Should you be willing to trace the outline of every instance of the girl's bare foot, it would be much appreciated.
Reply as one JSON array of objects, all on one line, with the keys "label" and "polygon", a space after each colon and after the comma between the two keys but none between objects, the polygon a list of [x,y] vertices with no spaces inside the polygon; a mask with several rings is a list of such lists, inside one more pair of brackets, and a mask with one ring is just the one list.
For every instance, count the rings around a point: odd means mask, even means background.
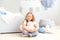
[{"label": "girl's bare foot", "polygon": [[52,34],[52,32],[51,32],[47,32],[45,33]]},{"label": "girl's bare foot", "polygon": [[29,34],[29,37],[32,37],[32,34]]},{"label": "girl's bare foot", "polygon": [[23,33],[22,37],[28,37],[28,35],[24,35]]}]

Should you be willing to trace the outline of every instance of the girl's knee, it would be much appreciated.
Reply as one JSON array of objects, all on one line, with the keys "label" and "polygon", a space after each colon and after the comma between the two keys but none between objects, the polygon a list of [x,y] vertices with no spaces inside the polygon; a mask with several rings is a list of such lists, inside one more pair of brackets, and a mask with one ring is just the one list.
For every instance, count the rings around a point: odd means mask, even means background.
[{"label": "girl's knee", "polygon": [[36,31],[31,34],[33,35],[37,35],[38,33],[38,31]]},{"label": "girl's knee", "polygon": [[26,35],[28,35],[28,31],[24,30],[21,32]]}]

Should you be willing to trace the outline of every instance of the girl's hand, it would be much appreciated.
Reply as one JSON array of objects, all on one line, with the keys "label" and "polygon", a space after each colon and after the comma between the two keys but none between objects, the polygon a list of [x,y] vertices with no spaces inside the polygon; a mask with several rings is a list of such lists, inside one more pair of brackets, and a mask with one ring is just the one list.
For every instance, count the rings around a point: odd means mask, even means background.
[{"label": "girl's hand", "polygon": [[36,29],[31,29],[30,32],[34,32],[35,30]]},{"label": "girl's hand", "polygon": [[38,31],[39,27],[36,23],[34,26],[36,31],[37,29]]},{"label": "girl's hand", "polygon": [[21,27],[24,29],[26,29],[26,26],[24,25]]},{"label": "girl's hand", "polygon": [[36,30],[34,29],[28,29],[28,32],[34,32]]}]

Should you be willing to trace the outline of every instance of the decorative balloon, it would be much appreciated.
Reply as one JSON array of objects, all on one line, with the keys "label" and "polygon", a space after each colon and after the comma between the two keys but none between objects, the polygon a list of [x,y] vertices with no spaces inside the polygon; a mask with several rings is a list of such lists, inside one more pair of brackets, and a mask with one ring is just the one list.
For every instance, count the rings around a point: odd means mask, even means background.
[{"label": "decorative balloon", "polygon": [[33,7],[30,7],[29,10],[31,12],[33,12]]},{"label": "decorative balloon", "polygon": [[41,0],[41,4],[45,7],[45,9],[51,8],[53,3],[53,0]]}]

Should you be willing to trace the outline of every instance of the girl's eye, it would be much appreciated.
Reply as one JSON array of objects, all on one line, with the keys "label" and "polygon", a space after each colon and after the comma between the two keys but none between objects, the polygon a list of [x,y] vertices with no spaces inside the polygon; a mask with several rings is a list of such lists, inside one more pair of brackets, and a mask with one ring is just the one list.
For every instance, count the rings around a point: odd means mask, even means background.
[{"label": "girl's eye", "polygon": [[30,17],[29,15],[28,17]]}]

